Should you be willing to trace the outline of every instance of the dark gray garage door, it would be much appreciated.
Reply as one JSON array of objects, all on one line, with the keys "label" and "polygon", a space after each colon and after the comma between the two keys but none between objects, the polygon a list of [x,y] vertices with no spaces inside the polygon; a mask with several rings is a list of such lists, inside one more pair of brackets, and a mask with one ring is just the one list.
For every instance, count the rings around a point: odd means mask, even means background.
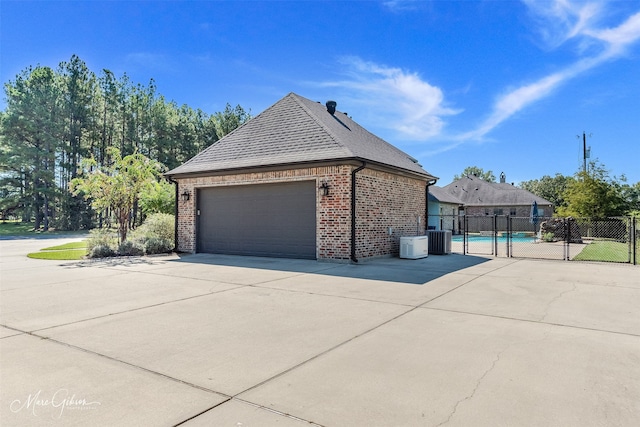
[{"label": "dark gray garage door", "polygon": [[315,180],[289,183],[231,186],[200,189],[198,193],[198,252],[229,254],[316,259],[316,197]]}]

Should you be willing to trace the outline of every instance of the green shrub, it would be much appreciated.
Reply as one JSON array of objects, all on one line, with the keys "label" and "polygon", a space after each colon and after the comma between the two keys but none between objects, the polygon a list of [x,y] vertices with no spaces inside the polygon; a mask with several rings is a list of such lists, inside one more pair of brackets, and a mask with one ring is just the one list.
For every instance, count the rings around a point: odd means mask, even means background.
[{"label": "green shrub", "polygon": [[139,228],[137,229],[135,234],[146,240],[153,237],[173,242],[175,234],[175,220],[173,215],[162,213],[156,213],[149,216]]},{"label": "green shrub", "polygon": [[548,242],[554,242],[555,240],[555,234],[552,232],[547,232],[543,234],[542,239],[543,241]]},{"label": "green shrub", "polygon": [[[111,248],[112,252],[115,252],[115,250],[118,246],[118,237],[116,232],[110,230],[100,229],[95,229],[90,231],[90,236],[87,240],[87,250],[90,255],[93,251],[93,249],[99,246],[103,246]],[[105,255],[108,256],[113,256],[111,255]],[[103,251],[105,249],[100,249]]]},{"label": "green shrub", "polygon": [[118,235],[115,231],[100,229],[92,230],[89,239],[87,239],[87,249],[90,258],[105,257],[121,255],[122,256],[140,256],[145,254],[154,254],[167,253],[172,251],[174,246],[174,235],[175,227],[174,216],[167,214],[157,213],[149,216],[143,224],[130,234],[128,239],[121,244],[118,244]]},{"label": "green shrub", "polygon": [[102,244],[97,245],[92,247],[92,248],[89,252],[89,258],[94,258],[111,257],[116,255],[116,253],[110,246]]},{"label": "green shrub", "polygon": [[144,255],[145,251],[144,246],[140,243],[136,241],[131,240],[127,240],[120,244],[117,251],[118,255],[125,256],[140,256]]},{"label": "green shrub", "polygon": [[173,251],[173,241],[168,240],[156,237],[151,237],[146,240],[145,245],[145,250],[147,254],[154,254],[167,253]]}]

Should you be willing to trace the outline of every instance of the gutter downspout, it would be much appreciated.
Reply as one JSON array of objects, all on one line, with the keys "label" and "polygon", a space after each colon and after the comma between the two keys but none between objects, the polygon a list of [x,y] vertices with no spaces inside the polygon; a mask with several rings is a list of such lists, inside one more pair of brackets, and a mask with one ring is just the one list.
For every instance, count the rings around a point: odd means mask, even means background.
[{"label": "gutter downspout", "polygon": [[362,165],[352,171],[351,176],[351,254],[350,258],[352,262],[356,263],[359,261],[356,257],[356,174],[360,171],[366,167],[366,162],[362,161]]},{"label": "gutter downspout", "polygon": [[175,185],[175,201],[174,224],[174,252],[178,253],[178,213],[179,193],[178,182],[173,179],[169,176],[167,176],[168,181]]},{"label": "gutter downspout", "polygon": [[429,187],[433,185],[438,181],[435,178],[428,181],[427,182],[425,192],[425,223],[425,233],[429,232],[428,231],[429,210],[428,209],[429,202],[428,198],[429,194]]}]

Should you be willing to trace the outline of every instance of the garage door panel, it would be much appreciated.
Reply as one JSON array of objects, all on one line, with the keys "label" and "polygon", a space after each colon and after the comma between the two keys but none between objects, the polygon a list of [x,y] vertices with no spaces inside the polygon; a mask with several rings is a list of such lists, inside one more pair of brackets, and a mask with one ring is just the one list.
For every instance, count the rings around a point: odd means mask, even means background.
[{"label": "garage door panel", "polygon": [[200,252],[316,259],[316,210],[315,181],[207,188],[199,190],[199,205],[198,248]]}]

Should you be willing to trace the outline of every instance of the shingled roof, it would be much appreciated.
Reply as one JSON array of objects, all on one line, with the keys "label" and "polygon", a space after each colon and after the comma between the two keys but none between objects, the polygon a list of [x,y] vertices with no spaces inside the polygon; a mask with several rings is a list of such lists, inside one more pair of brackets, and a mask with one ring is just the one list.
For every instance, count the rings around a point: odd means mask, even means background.
[{"label": "shingled roof", "polygon": [[539,205],[553,205],[550,201],[535,195],[533,193],[506,183],[491,183],[474,176],[466,176],[442,188],[444,190],[463,202],[467,206],[511,206],[532,205],[534,201]]},{"label": "shingled roof", "polygon": [[445,203],[463,205],[464,203],[459,199],[455,196],[447,191],[443,188],[434,185],[429,187],[429,200],[433,200],[441,203]]},{"label": "shingled roof", "polygon": [[264,111],[178,167],[168,172],[166,175],[175,176],[272,166],[285,166],[313,162],[352,160],[365,161],[418,175],[426,179],[435,178],[421,167],[413,158],[360,126],[344,113],[337,111],[332,116],[323,104],[305,98],[293,93],[289,94]]}]

